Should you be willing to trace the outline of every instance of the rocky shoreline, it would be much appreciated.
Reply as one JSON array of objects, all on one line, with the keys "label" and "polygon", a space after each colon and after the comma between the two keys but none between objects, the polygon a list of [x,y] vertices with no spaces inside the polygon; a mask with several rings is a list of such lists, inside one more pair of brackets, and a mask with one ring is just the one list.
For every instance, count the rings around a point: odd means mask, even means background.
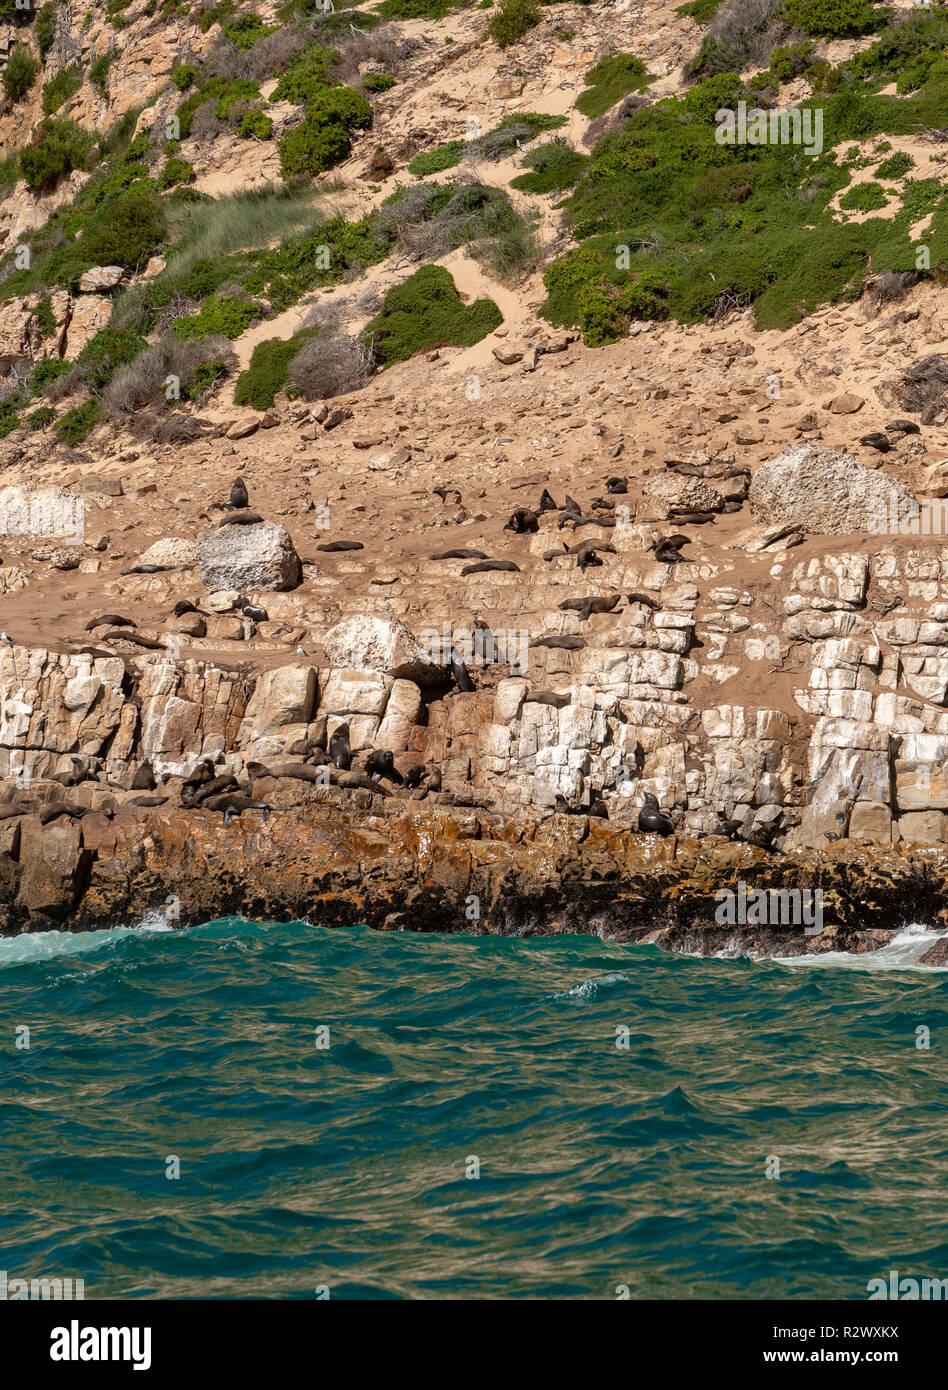
[{"label": "rocky shoreline", "polygon": [[[775,857],[725,841],[633,835],[586,817],[512,818],[456,808],[392,805],[378,812],[368,791],[316,790],[311,805],[280,810],[287,793],[272,789],[273,814],[247,813],[226,830],[213,812],[125,808],[43,826],[34,814],[0,825],[0,935],[47,928],[82,931],[163,916],[171,927],[184,927],[232,914],[263,920],[304,919],[325,928],[365,924],[382,931],[459,932],[528,936],[580,933],[700,955],[792,956],[827,951],[867,952],[880,948],[912,920],[941,926],[948,897],[948,855],[914,847],[871,848],[842,843],[823,851]],[[722,894],[799,892],[821,892],[824,929],[816,936],[771,911],[772,925],[756,924],[750,906],[745,923],[715,920]],[[922,963],[948,963],[938,940]]]}]

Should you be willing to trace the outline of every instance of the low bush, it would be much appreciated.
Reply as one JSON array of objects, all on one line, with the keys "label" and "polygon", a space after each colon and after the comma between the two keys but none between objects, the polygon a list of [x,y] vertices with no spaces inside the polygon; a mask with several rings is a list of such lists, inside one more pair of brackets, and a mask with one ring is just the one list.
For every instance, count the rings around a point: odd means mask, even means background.
[{"label": "low bush", "polygon": [[179,64],[172,72],[172,79],[177,89],[183,92],[193,85],[195,79],[198,73],[197,67],[190,64]]},{"label": "low bush", "polygon": [[786,15],[791,24],[814,36],[834,38],[854,37],[874,31],[889,12],[877,9],[872,0],[786,0]]},{"label": "low bush", "polygon": [[323,330],[318,336],[307,338],[288,366],[288,383],[295,393],[306,400],[324,400],[356,390],[364,386],[374,370],[374,361],[362,338]]},{"label": "low bush", "polygon": [[194,167],[189,162],[177,157],[171,157],[166,162],[158,179],[157,186],[160,192],[189,181],[194,176]]},{"label": "low bush", "polygon": [[84,169],[94,143],[93,137],[73,122],[66,120],[46,120],[40,128],[37,143],[22,150],[19,157],[21,171],[29,186],[35,191],[51,187],[61,177],[77,169]]},{"label": "low bush", "polygon": [[26,94],[34,82],[39,71],[39,65],[33,57],[31,52],[24,44],[16,43],[11,49],[2,76],[3,87],[6,93],[14,102],[19,102]]},{"label": "low bush", "polygon": [[175,319],[173,326],[176,332],[184,339],[201,338],[213,335],[235,340],[257,319],[261,317],[261,307],[253,301],[227,296],[211,296],[203,304],[197,315]]},{"label": "low bush", "polygon": [[58,5],[58,0],[47,0],[36,13],[35,31],[39,52],[40,61],[44,62],[55,38],[56,16]]},{"label": "low bush", "polygon": [[56,416],[56,411],[54,407],[50,406],[40,406],[25,417],[27,426],[32,430],[38,430],[44,428],[55,420]]},{"label": "low bush", "polygon": [[107,90],[108,75],[112,62],[112,52],[107,52],[94,60],[90,66],[88,74],[89,80],[104,96]]},{"label": "low bush", "polygon": [[70,409],[60,418],[55,427],[55,432],[63,443],[72,448],[78,446],[95,427],[101,418],[101,410],[98,401],[88,401],[81,405]]},{"label": "low bush", "polygon": [[158,342],[146,347],[134,360],[118,369],[104,392],[103,405],[110,419],[120,419],[152,406],[164,406],[168,400],[169,378],[176,382],[181,396],[197,399],[206,394],[218,380],[229,374],[237,362],[227,338],[212,335],[188,341],[170,333]]},{"label": "low bush", "polygon": [[315,175],[328,169],[346,157],[351,149],[350,131],[357,128],[368,129],[372,123],[372,110],[367,100],[350,88],[324,88],[308,106],[302,123],[281,138],[279,144],[282,175],[286,178],[302,175]]},{"label": "low bush", "polygon": [[467,142],[460,140],[454,140],[441,145],[430,151],[426,151],[412,159],[407,166],[409,171],[417,177],[422,177],[454,167],[459,163]]},{"label": "low bush", "polygon": [[575,104],[578,110],[587,117],[594,118],[602,115],[631,92],[644,92],[652,80],[641,60],[629,53],[619,53],[605,57],[585,74],[584,81],[587,89],[577,97]]},{"label": "low bush", "polygon": [[897,180],[914,168],[914,159],[906,152],[896,152],[876,167],[875,171],[876,177],[890,180]]},{"label": "low bush", "polygon": [[888,196],[880,184],[870,181],[858,184],[840,198],[839,205],[842,210],[868,212],[878,210],[887,206]]},{"label": "low bush", "polygon": [[511,186],[520,190],[541,194],[564,190],[575,184],[589,161],[586,157],[576,151],[564,139],[558,138],[527,154],[523,164],[530,172],[518,176],[511,180]]},{"label": "low bush", "polygon": [[118,198],[109,208],[108,214],[94,233],[83,241],[83,248],[94,264],[121,265],[129,269],[138,269],[159,249],[168,233],[161,200],[150,193],[130,191]]},{"label": "low bush", "polygon": [[488,34],[500,48],[505,48],[522,37],[540,22],[541,12],[536,0],[500,0],[499,8],[488,23]]},{"label": "low bush", "polygon": [[267,140],[272,136],[273,122],[260,108],[253,108],[242,115],[237,125],[237,134],[243,138],[254,138],[262,140]]},{"label": "low bush", "polygon": [[370,73],[364,73],[361,79],[364,89],[372,93],[382,93],[392,88],[396,82],[396,78],[390,74]]},{"label": "low bush", "polygon": [[466,306],[459,296],[450,273],[442,267],[429,265],[422,267],[401,285],[389,290],[379,313],[365,328],[365,341],[382,367],[412,356],[416,353],[446,343],[471,346],[480,341],[501,324],[503,317],[495,302],[485,299]]},{"label": "low bush", "polygon": [[276,393],[283,390],[287,383],[289,365],[307,339],[312,337],[314,330],[303,330],[289,339],[271,338],[257,344],[253,351],[249,367],[238,377],[234,398],[237,405],[250,405],[259,410],[264,410],[273,406]]},{"label": "low bush", "polygon": [[82,69],[76,64],[60,71],[50,82],[46,84],[43,93],[43,110],[48,115],[55,113],[59,108],[72,98],[82,85]]}]

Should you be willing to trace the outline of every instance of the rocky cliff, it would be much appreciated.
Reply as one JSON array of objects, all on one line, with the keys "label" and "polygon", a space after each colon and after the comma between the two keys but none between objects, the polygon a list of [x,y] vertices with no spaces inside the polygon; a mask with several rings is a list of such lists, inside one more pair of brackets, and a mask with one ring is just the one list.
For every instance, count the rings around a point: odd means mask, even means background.
[{"label": "rocky cliff", "polygon": [[[576,321],[551,309],[558,266],[590,266],[601,251],[565,216],[561,187],[518,192],[519,171],[546,167],[525,151],[539,130],[577,177],[590,148],[609,154],[638,111],[684,100],[704,32],[690,12],[561,5],[500,49],[474,10],[403,21],[347,59],[339,30],[221,5],[198,16],[136,3],[83,25],[60,5],[44,83],[77,69],[63,112],[80,130],[99,130],[128,113],[134,156],[108,154],[35,191],[24,178],[2,206],[6,256],[0,274],[16,291],[0,306],[0,930],[87,925],[160,911],[177,924],[234,912],[386,927],[513,932],[584,930],[692,950],[869,950],[909,920],[941,924],[948,875],[948,336],[939,263],[929,273],[890,272],[879,254],[842,293],[794,300],[791,323],[761,322],[760,306],[727,294],[711,300],[704,322],[681,323],[645,298],[606,296],[607,333],[596,328],[603,289],[587,283]],[[314,179],[268,185],[295,148],[283,141],[340,87],[324,70],[303,102],[283,99],[273,67],[312,79],[314,34],[373,98],[372,131],[351,129],[351,152]],[[526,225],[535,240],[511,278],[479,240],[433,240],[431,202],[451,142],[471,116],[478,133],[461,184],[435,193],[500,215],[507,255]],[[859,172],[892,152],[925,165],[924,197],[941,197],[941,136],[931,126],[831,153],[827,168]],[[821,894],[822,935],[802,922],[717,912],[722,893]],[[619,24],[647,66],[599,117],[579,97],[619,45]],[[154,232],[126,264],[94,264],[82,251],[125,222],[131,200]],[[169,202],[153,133],[184,108],[189,90],[198,131],[179,128],[166,153],[198,200]],[[0,115],[9,148],[32,122],[34,147],[48,139],[42,86]],[[809,59],[845,65],[873,36],[810,39]],[[427,302],[388,298],[425,265],[448,271]],[[814,67],[781,79],[781,96],[812,100],[826,74]],[[189,240],[230,218],[217,255],[190,260]],[[752,167],[724,218],[753,216]],[[838,238],[862,234],[866,213],[838,207]],[[906,244],[921,244],[942,206],[906,224]],[[24,416],[23,395],[47,382],[53,404]],[[12,260],[32,227],[40,260],[25,270]],[[319,280],[322,252],[363,258]],[[240,93],[257,137],[227,124]],[[523,111],[531,115],[509,148],[496,132]],[[660,834],[639,829],[648,797],[660,817]],[[334,767],[331,740],[344,731],[350,756]],[[12,26],[3,53],[35,41]],[[929,207],[905,184],[906,210]]]}]

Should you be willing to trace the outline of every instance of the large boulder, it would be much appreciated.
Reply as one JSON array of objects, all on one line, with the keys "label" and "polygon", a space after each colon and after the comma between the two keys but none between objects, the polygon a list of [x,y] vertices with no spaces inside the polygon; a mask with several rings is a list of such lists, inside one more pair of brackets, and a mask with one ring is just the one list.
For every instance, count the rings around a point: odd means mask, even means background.
[{"label": "large boulder", "polygon": [[431,684],[444,677],[444,667],[424,645],[402,624],[396,620],[361,615],[343,620],[327,633],[323,643],[330,666],[350,669],[378,671],[395,678],[413,681],[419,685]]},{"label": "large boulder", "polygon": [[899,522],[919,517],[918,502],[900,482],[861,464],[852,457],[812,442],[790,447],[783,454],[761,466],[753,477],[748,498],[752,513],[761,524],[793,525],[810,534],[897,533]]},{"label": "large boulder", "polygon": [[155,542],[143,552],[138,561],[140,565],[159,565],[165,568],[185,568],[197,563],[196,544],[192,539],[169,537]]},{"label": "large boulder", "polygon": [[263,523],[249,526],[227,525],[214,532],[197,537],[197,556],[202,582],[209,591],[232,590],[243,592],[258,590],[285,590],[295,588],[301,582],[301,562],[286,528],[278,525]]}]

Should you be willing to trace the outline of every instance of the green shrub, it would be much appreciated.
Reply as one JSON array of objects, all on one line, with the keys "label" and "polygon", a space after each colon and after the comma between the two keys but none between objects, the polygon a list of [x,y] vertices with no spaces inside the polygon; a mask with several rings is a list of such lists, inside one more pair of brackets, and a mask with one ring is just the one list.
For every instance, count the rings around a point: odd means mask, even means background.
[{"label": "green shrub", "polygon": [[88,76],[91,83],[104,95],[107,91],[108,79],[108,74],[112,61],[112,52],[107,52],[94,60],[90,66]]},{"label": "green shrub", "polygon": [[814,36],[825,37],[852,37],[871,32],[884,17],[885,12],[877,9],[872,0],[786,0],[786,15],[791,24]]},{"label": "green shrub", "polygon": [[254,108],[244,113],[237,125],[237,134],[244,138],[254,138],[266,140],[272,136],[273,122],[260,108]]},{"label": "green shrub", "polygon": [[9,97],[15,102],[20,102],[34,82],[39,70],[39,66],[28,48],[20,43],[15,43],[11,49],[2,75],[3,87]]},{"label": "green shrub", "polygon": [[81,351],[74,364],[73,369],[92,394],[99,396],[119,368],[134,360],[147,346],[147,342],[137,334],[127,330],[106,327],[96,334]]},{"label": "green shrub", "polygon": [[54,40],[58,0],[47,0],[37,12],[35,30],[41,63],[44,62]]},{"label": "green shrub", "polygon": [[26,423],[31,430],[38,430],[43,428],[52,422],[56,417],[56,411],[54,407],[50,406],[41,406],[26,416]]},{"label": "green shrub", "polygon": [[396,79],[389,74],[367,73],[361,77],[363,88],[371,93],[380,93],[390,89],[395,85]]},{"label": "green shrub", "polygon": [[198,68],[190,64],[182,64],[175,67],[172,73],[172,79],[177,89],[183,92],[192,86],[198,72]]},{"label": "green shrub", "polygon": [[261,307],[255,302],[227,296],[212,296],[203,302],[199,315],[175,319],[173,326],[181,338],[188,339],[213,335],[219,335],[232,339],[239,337],[261,314]]},{"label": "green shrub", "polygon": [[334,57],[332,50],[318,43],[312,43],[302,52],[288,71],[281,75],[270,101],[285,101],[299,105],[306,105],[317,97],[324,87],[330,85],[330,74]]},{"label": "green shrub", "polygon": [[223,31],[238,50],[249,51],[258,40],[277,31],[272,27],[266,26],[257,14],[251,12],[231,21],[224,22],[222,26]]},{"label": "green shrub", "polygon": [[707,24],[713,19],[724,0],[690,0],[690,2],[681,5],[676,8],[676,14],[695,19],[697,22]]},{"label": "green shrub", "polygon": [[69,120],[48,120],[40,127],[38,143],[21,151],[19,158],[22,175],[32,189],[38,190],[50,187],[62,176],[76,169],[84,169],[94,142],[92,136]]},{"label": "green shrub", "polygon": [[157,185],[159,190],[163,191],[190,180],[194,174],[194,167],[189,162],[177,157],[173,157],[168,159],[159,177]]},{"label": "green shrub", "polygon": [[368,101],[350,88],[325,88],[308,106],[302,123],[280,139],[281,172],[285,178],[321,173],[347,156],[351,147],[349,131],[354,128],[368,129],[372,123],[372,111]]},{"label": "green shrub", "polygon": [[587,158],[576,151],[564,140],[558,138],[527,154],[523,162],[531,172],[520,175],[511,180],[511,186],[518,189],[539,194],[543,194],[565,189],[576,183],[588,162]]},{"label": "green shrub", "polygon": [[409,172],[418,177],[440,172],[459,164],[466,142],[462,140],[454,140],[441,145],[430,151],[425,152],[412,159],[408,165]]},{"label": "green shrub", "polygon": [[226,89],[219,98],[214,109],[215,116],[221,120],[228,120],[231,108],[235,103],[259,98],[259,87],[257,83],[248,79],[235,79],[228,82]]},{"label": "green shrub", "polygon": [[380,364],[384,366],[407,358],[418,352],[446,343],[469,346],[479,342],[502,323],[503,316],[492,300],[480,300],[468,306],[462,302],[450,273],[442,267],[430,265],[421,268],[402,284],[390,290],[386,295],[379,313],[366,327],[365,337]]},{"label": "green shrub", "polygon": [[239,376],[235,390],[234,400],[237,405],[249,404],[260,411],[273,407],[275,394],[286,387],[289,366],[305,340],[313,336],[315,330],[305,330],[288,339],[273,338],[263,341],[254,348],[249,367]]},{"label": "green shrub", "polygon": [[384,0],[376,12],[383,18],[399,20],[420,19],[439,20],[444,18],[452,8],[456,7],[457,0]]},{"label": "green shrub", "polygon": [[914,168],[914,159],[906,152],[896,152],[877,166],[875,173],[878,178],[893,180],[900,178]]},{"label": "green shrub", "polygon": [[870,181],[858,184],[840,198],[839,205],[842,210],[867,212],[881,209],[887,206],[888,197],[882,186],[874,182]]},{"label": "green shrub", "polygon": [[34,367],[29,380],[29,387],[35,397],[43,395],[47,387],[70,370],[72,364],[57,358],[46,358],[37,363]]},{"label": "green shrub", "polygon": [[80,444],[100,420],[101,410],[98,401],[89,401],[81,405],[68,410],[60,419],[55,427],[55,432],[65,445],[72,448]]},{"label": "green shrub", "polygon": [[208,362],[200,363],[194,370],[191,383],[188,389],[188,395],[191,400],[198,401],[207,395],[216,385],[219,381],[227,377],[229,373],[229,367],[227,362],[221,359],[215,359]]},{"label": "green shrub", "polygon": [[603,114],[631,92],[643,92],[651,80],[643,62],[632,54],[620,53],[605,57],[585,74],[584,82],[588,90],[578,96],[575,103],[578,110],[587,117],[594,118]]},{"label": "green shrub", "polygon": [[504,48],[517,41],[540,22],[541,14],[539,7],[534,0],[500,0],[499,10],[492,17],[488,25],[488,34],[500,48]]},{"label": "green shrub", "polygon": [[58,110],[61,106],[72,98],[82,85],[82,71],[79,65],[75,64],[59,72],[44,88],[43,97],[43,109],[46,114],[51,114]]},{"label": "green shrub", "polygon": [[156,252],[165,239],[167,228],[161,201],[150,193],[133,191],[124,194],[113,203],[98,229],[82,242],[86,256],[92,257],[92,264],[108,264],[121,265],[129,269],[137,269]]},{"label": "green shrub", "polygon": [[20,426],[18,411],[19,400],[15,397],[11,396],[0,402],[0,439],[7,437],[14,430]]},{"label": "green shrub", "polygon": [[53,336],[58,328],[52,311],[51,302],[47,296],[33,306],[32,312],[38,323],[44,338]]}]

